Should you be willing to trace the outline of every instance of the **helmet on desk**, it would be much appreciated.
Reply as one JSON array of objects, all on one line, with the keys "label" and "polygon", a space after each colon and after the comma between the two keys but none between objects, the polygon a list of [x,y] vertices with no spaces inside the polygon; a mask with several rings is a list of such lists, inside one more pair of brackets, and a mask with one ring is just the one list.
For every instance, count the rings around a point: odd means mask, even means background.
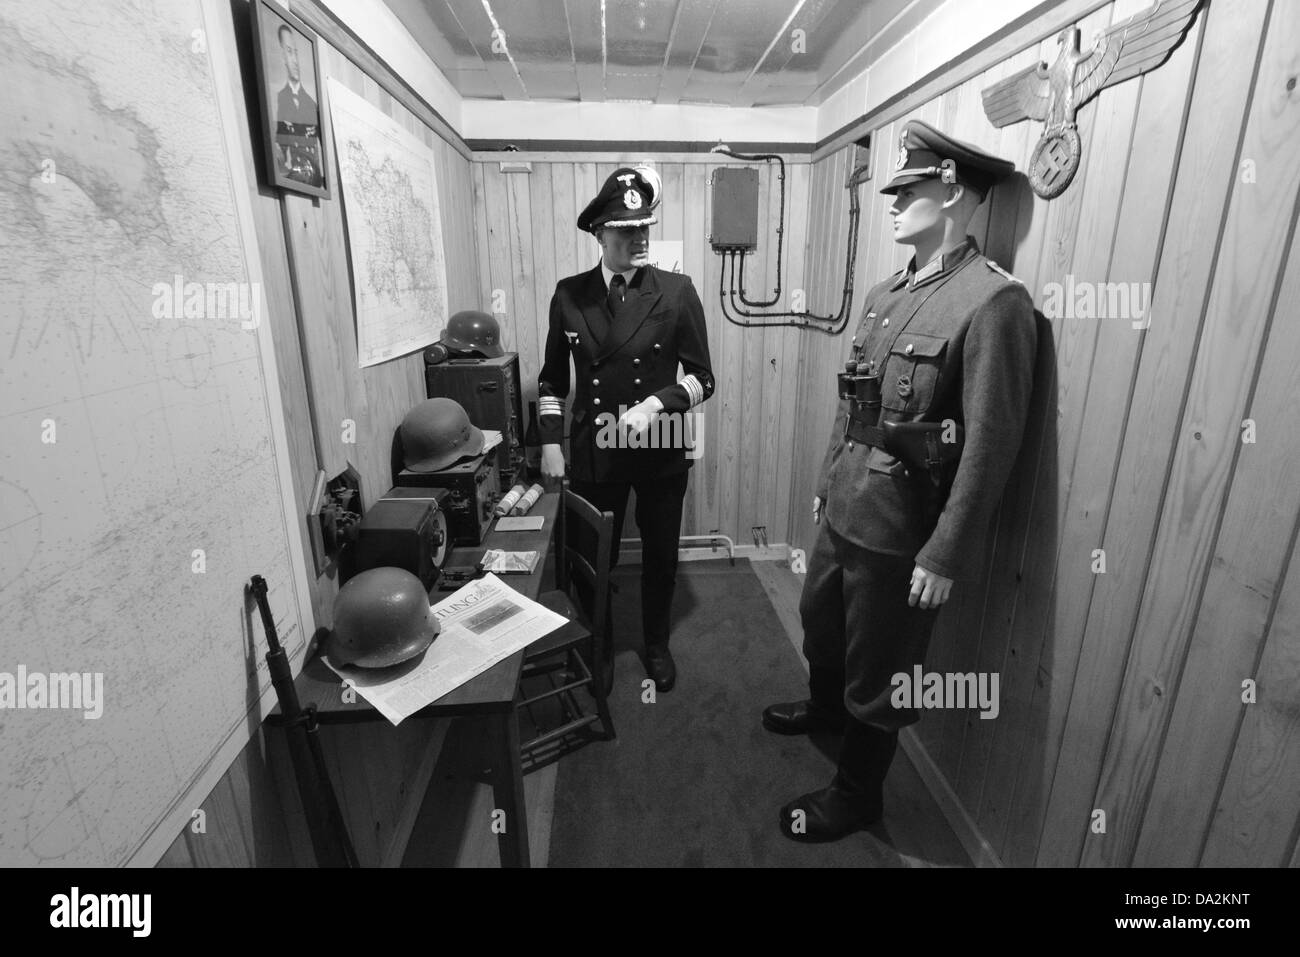
[{"label": "helmet on desk", "polygon": [[504,355],[499,323],[493,315],[480,311],[466,310],[451,315],[440,337],[440,342],[453,352],[474,353],[487,358],[498,358]]},{"label": "helmet on desk", "polygon": [[333,609],[334,625],[327,652],[333,664],[375,668],[388,667],[411,659],[425,651],[437,636],[440,627],[429,603],[427,592],[418,577],[406,570],[394,567],[380,567],[361,572],[347,581],[335,598]]},{"label": "helmet on desk", "polygon": [[463,407],[453,399],[440,397],[425,400],[414,407],[403,420],[400,427],[400,436],[405,468],[418,472],[434,472],[447,468],[463,457],[480,454],[483,447],[483,432],[473,425]]}]

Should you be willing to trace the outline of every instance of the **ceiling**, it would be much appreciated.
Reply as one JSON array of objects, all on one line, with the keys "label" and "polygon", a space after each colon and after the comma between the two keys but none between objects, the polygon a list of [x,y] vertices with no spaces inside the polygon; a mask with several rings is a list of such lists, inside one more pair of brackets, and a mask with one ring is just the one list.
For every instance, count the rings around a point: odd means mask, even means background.
[{"label": "ceiling", "polygon": [[866,47],[880,44],[928,4],[914,0],[384,0],[463,97],[498,100],[626,101],[737,106],[816,105],[866,67]]}]

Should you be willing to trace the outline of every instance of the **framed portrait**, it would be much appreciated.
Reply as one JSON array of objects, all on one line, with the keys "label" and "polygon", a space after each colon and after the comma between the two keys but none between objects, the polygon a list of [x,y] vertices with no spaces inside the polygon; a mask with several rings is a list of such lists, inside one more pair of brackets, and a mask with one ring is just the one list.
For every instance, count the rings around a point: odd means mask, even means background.
[{"label": "framed portrait", "polygon": [[254,0],[252,13],[255,57],[266,155],[268,180],[278,187],[326,199],[330,198],[329,166],[321,112],[321,86],[316,35],[300,21],[271,0]]}]

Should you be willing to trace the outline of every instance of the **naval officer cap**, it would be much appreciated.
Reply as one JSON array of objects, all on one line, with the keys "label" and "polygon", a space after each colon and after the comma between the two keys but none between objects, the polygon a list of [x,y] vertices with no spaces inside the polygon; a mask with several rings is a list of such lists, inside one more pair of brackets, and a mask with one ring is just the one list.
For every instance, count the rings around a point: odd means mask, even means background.
[{"label": "naval officer cap", "polygon": [[658,219],[652,214],[661,199],[662,187],[658,173],[646,166],[620,168],[609,176],[595,198],[587,205],[578,218],[577,223],[579,229],[592,232],[605,227],[636,227],[654,224]]},{"label": "naval officer cap", "polygon": [[971,187],[983,197],[995,183],[1014,172],[1014,164],[985,152],[970,144],[959,141],[919,120],[908,120],[901,134],[892,178],[879,192],[892,195],[904,186],[923,180],[937,177],[948,183],[957,183]]}]

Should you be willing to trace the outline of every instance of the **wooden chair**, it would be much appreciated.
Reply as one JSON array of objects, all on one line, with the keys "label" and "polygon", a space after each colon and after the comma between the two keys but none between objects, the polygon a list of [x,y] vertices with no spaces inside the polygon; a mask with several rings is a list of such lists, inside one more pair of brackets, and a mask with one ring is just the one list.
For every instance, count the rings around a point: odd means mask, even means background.
[{"label": "wooden chair", "polygon": [[[612,636],[610,618],[610,581],[613,527],[613,512],[601,511],[585,499],[565,487],[558,512],[555,545],[557,589],[539,594],[537,601],[568,619],[568,623],[527,646],[515,704],[516,715],[525,710],[537,724],[537,705],[552,698],[560,704],[561,724],[522,742],[519,752],[524,773],[550,763],[589,740],[612,740],[616,735],[606,700],[612,683]],[[596,713],[585,712],[574,692],[583,687],[593,696]],[[526,696],[525,686],[540,685],[545,689]],[[594,735],[587,730],[599,722],[601,731]]]}]

